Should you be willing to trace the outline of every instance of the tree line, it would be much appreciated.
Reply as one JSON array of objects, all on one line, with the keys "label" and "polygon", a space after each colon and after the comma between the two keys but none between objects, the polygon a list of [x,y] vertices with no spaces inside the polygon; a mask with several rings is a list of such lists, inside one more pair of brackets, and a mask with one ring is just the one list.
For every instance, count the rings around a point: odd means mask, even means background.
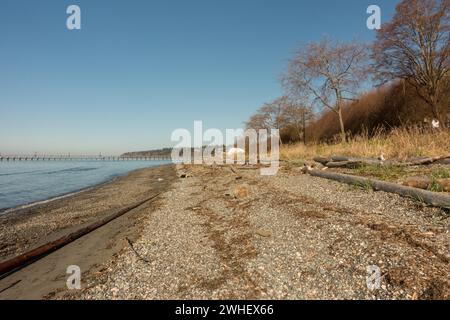
[{"label": "tree line", "polygon": [[282,142],[300,141],[307,142],[306,132],[307,127],[317,121],[314,110],[318,110],[320,114],[333,114],[339,124],[340,140],[345,143],[347,136],[344,113],[350,104],[359,105],[362,91],[367,84],[373,83],[378,87],[400,83],[417,97],[434,119],[438,120],[442,127],[446,126],[450,109],[449,98],[450,76],[450,0],[402,0],[397,6],[393,19],[385,24],[377,32],[376,40],[371,44],[360,43],[356,41],[348,42],[335,41],[327,37],[299,48],[289,61],[286,72],[282,75],[281,80],[285,95],[263,105],[246,123],[246,128],[263,129],[275,128],[280,130]]}]

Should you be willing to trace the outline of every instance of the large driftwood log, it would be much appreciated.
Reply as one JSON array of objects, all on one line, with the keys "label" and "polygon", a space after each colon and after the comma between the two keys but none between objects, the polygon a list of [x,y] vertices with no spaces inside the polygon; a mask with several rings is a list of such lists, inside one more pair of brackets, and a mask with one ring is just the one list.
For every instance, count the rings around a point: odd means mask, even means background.
[{"label": "large driftwood log", "polygon": [[381,161],[374,159],[353,158],[346,158],[349,160],[341,161],[335,161],[329,162],[325,165],[330,168],[344,168],[342,167],[349,168],[355,168],[359,167],[363,165],[382,165],[385,163]]},{"label": "large driftwood log", "polygon": [[450,195],[442,194],[410,187],[400,185],[393,183],[360,177],[348,175],[315,170],[312,170],[308,173],[313,176],[329,179],[353,185],[357,184],[362,185],[370,185],[375,190],[383,191],[398,194],[402,196],[407,197],[421,201],[433,206],[445,208],[450,208]]},{"label": "large driftwood log", "polygon": [[365,165],[383,165],[406,166],[410,166],[427,165],[435,163],[444,164],[450,164],[450,156],[435,157],[433,158],[429,157],[415,158],[410,159],[406,162],[402,162],[394,160],[390,160],[382,161],[378,159],[370,158],[363,158],[340,156],[334,156],[330,158],[322,157],[317,157],[313,158],[314,161],[322,164],[330,168],[354,168]]}]

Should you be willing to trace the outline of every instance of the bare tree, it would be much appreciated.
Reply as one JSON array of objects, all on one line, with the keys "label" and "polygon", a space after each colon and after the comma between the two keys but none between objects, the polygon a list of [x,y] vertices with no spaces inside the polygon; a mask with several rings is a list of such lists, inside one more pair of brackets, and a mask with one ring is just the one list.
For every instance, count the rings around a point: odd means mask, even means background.
[{"label": "bare tree", "polygon": [[298,102],[290,99],[286,99],[286,102],[283,108],[284,117],[286,124],[292,126],[295,130],[298,136],[299,140],[306,144],[306,129],[307,125],[314,119],[314,114],[311,108],[307,107],[303,101]]},{"label": "bare tree", "polygon": [[252,129],[257,130],[262,129],[266,129],[265,119],[265,115],[264,115],[260,113],[255,113],[257,114],[252,115],[248,121],[246,122],[245,123],[245,127],[248,129]]},{"label": "bare tree", "polygon": [[284,112],[284,108],[287,102],[287,97],[283,96],[263,105],[258,111],[259,114],[263,115],[265,129],[270,129],[272,128],[281,130],[285,126],[286,122]]},{"label": "bare tree", "polygon": [[259,108],[255,114],[251,116],[249,120],[245,124],[247,129],[278,129],[285,132],[288,130],[294,129],[297,134],[300,141],[306,142],[306,125],[313,119],[314,115],[311,108],[306,107],[304,103],[294,100],[287,96],[283,96],[263,105],[263,107]]},{"label": "bare tree", "polygon": [[355,42],[349,43],[335,43],[326,38],[318,43],[311,43],[301,49],[289,63],[287,74],[283,78],[283,83],[291,94],[303,96],[306,95],[311,96],[312,104],[318,103],[319,106],[327,108],[331,110],[338,116],[340,125],[342,142],[346,141],[346,136],[342,112],[342,108],[344,104],[345,100],[353,100],[361,83],[367,78],[367,67],[368,57],[367,48],[363,45]]},{"label": "bare tree", "polygon": [[391,22],[384,24],[377,34],[377,39],[373,48],[374,68],[377,74],[377,78],[385,82],[394,79],[403,79],[414,87],[419,97],[429,105],[435,118],[443,121],[443,116],[440,104],[444,92],[449,89],[450,43],[450,27],[449,20],[450,0],[402,0],[397,6],[395,14]]}]

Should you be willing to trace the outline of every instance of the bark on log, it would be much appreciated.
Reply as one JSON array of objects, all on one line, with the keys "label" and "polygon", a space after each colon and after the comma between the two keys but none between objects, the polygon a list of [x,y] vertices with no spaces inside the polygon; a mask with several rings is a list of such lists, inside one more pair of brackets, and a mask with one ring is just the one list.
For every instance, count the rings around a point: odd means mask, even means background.
[{"label": "bark on log", "polygon": [[378,160],[370,159],[353,158],[349,158],[349,160],[347,161],[333,162],[329,162],[325,165],[330,168],[343,168],[341,167],[350,168],[355,168],[359,167],[363,165],[383,165],[384,163]]},{"label": "bark on log", "polygon": [[319,163],[325,166],[328,163],[332,161],[332,159],[331,158],[321,157],[314,157],[313,159],[314,161]]},{"label": "bark on log", "polygon": [[369,184],[376,190],[399,194],[399,195],[410,198],[422,201],[433,206],[445,208],[450,208],[450,195],[442,194],[410,187],[400,185],[393,183],[376,180],[343,174],[342,174],[313,170],[308,172],[313,176],[329,179],[349,184],[360,184],[365,185]]},{"label": "bark on log", "polygon": [[411,166],[422,165],[426,165],[431,164],[435,161],[431,158],[415,158],[417,159],[412,159],[406,163],[407,165]]},{"label": "bark on log", "polygon": [[359,158],[340,156],[333,156],[331,160],[323,157],[315,157],[313,160],[326,166],[330,168],[339,168],[341,167],[354,168],[361,165],[382,165],[405,166],[410,166],[429,165],[434,163],[445,164],[450,164],[450,157],[447,156],[430,158],[432,157],[416,158],[412,158],[405,162],[401,162],[394,160],[390,160],[382,161],[377,159],[371,158]]},{"label": "bark on log", "polygon": [[345,156],[332,156],[331,158],[333,162],[337,162],[348,161],[350,160],[350,158]]},{"label": "bark on log", "polygon": [[31,250],[7,261],[0,262],[0,279],[1,279],[22,268],[57,250],[87,234],[99,228],[130,211],[157,197],[160,193],[157,194],[131,206],[122,209],[117,212],[86,227],[80,229],[70,234]]},{"label": "bark on log", "polygon": [[353,168],[357,166],[358,166],[359,162],[351,161],[342,161],[338,162],[330,162],[326,164],[326,167],[331,168]]},{"label": "bark on log", "polygon": [[443,164],[450,165],[450,158],[446,158],[444,159],[440,159],[436,161],[436,163],[441,164]]}]

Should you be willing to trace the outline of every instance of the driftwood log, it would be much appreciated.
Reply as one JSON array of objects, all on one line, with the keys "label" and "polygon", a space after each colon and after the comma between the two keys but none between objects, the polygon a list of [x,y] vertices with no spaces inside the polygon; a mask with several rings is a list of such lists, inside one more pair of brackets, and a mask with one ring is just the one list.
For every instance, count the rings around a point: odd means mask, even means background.
[{"label": "driftwood log", "polygon": [[441,159],[436,161],[435,163],[442,164],[450,165],[450,156],[449,158]]},{"label": "driftwood log", "polygon": [[122,209],[117,212],[94,223],[86,227],[84,227],[74,232],[60,238],[31,250],[7,261],[0,262],[0,279],[1,279],[22,268],[57,250],[91,232],[101,227],[115,219],[136,208],[151,200],[155,199],[160,193],[155,195],[128,207]]},{"label": "driftwood log", "polygon": [[353,185],[370,185],[375,190],[399,194],[399,195],[421,201],[433,206],[445,208],[450,208],[450,195],[442,194],[410,187],[400,185],[393,183],[349,175],[329,172],[316,170],[311,170],[307,172],[313,176],[329,179]]},{"label": "driftwood log", "polygon": [[329,168],[357,168],[366,165],[385,165],[404,166],[408,166],[429,165],[434,163],[443,164],[450,164],[450,156],[434,157],[411,158],[405,162],[402,162],[394,160],[389,160],[383,161],[378,159],[368,158],[361,158],[341,156],[332,156],[331,158],[323,157],[317,157],[313,158],[314,161],[320,163],[325,166]]}]

